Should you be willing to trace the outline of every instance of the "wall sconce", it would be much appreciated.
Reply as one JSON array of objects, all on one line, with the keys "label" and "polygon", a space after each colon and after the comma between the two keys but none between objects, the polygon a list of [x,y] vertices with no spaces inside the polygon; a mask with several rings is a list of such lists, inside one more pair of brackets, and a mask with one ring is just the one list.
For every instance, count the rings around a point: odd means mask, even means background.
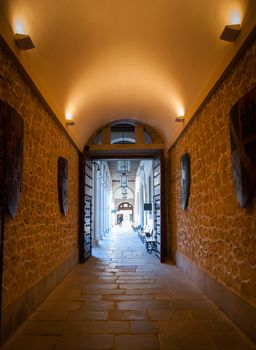
[{"label": "wall sconce", "polygon": [[70,119],[66,119],[66,124],[67,128],[69,126],[74,126],[75,124],[74,120]]},{"label": "wall sconce", "polygon": [[27,35],[15,33],[14,38],[16,44],[20,50],[29,50],[34,48],[35,47],[29,35]]},{"label": "wall sconce", "polygon": [[178,115],[175,119],[176,122],[184,122],[185,120],[185,116],[183,115],[179,116]]},{"label": "wall sconce", "polygon": [[233,25],[226,25],[222,33],[221,34],[220,39],[226,41],[230,42],[234,42],[239,34],[241,30],[241,26],[240,24],[237,24]]}]

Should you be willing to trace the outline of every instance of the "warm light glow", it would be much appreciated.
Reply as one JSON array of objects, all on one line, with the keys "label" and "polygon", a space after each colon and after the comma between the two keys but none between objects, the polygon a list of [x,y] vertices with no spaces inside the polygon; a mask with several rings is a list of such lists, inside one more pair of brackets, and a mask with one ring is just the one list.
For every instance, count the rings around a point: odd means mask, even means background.
[{"label": "warm light glow", "polygon": [[185,114],[185,113],[184,109],[182,105],[178,105],[177,109],[177,113],[179,117],[183,117]]},{"label": "warm light glow", "polygon": [[24,22],[19,18],[15,18],[14,21],[14,32],[20,34],[29,34],[26,32],[26,28]]},{"label": "warm light glow", "polygon": [[229,22],[228,24],[234,25],[241,24],[241,14],[239,10],[240,9],[234,9],[231,13],[229,18]]},{"label": "warm light glow", "polygon": [[72,120],[73,117],[71,111],[67,111],[65,115],[67,120]]}]

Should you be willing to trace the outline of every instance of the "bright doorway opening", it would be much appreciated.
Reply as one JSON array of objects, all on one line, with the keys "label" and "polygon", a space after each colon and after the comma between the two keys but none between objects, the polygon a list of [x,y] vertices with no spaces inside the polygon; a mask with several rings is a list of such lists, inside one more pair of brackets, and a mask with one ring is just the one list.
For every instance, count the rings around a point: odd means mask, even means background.
[{"label": "bright doorway opening", "polygon": [[139,234],[144,234],[145,238],[144,244],[149,240],[151,241],[151,247],[158,258],[163,262],[163,244],[161,216],[161,160],[159,156],[152,158],[117,158],[103,159],[97,158],[91,159],[87,158],[85,166],[85,212],[83,234],[81,243],[82,253],[85,261],[92,253],[92,247],[100,244],[101,240],[105,238],[110,233],[113,228],[123,227],[131,228]]}]

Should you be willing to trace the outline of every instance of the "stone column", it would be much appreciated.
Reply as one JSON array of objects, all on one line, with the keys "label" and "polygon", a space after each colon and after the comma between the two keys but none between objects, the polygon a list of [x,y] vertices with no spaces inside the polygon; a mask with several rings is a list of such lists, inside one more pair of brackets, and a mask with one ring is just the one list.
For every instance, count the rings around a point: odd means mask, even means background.
[{"label": "stone column", "polygon": [[99,223],[100,217],[100,174],[99,167],[97,164],[94,169],[94,229],[95,235],[94,240],[95,238],[95,244],[98,245],[100,238],[101,240],[100,227],[100,221]]}]

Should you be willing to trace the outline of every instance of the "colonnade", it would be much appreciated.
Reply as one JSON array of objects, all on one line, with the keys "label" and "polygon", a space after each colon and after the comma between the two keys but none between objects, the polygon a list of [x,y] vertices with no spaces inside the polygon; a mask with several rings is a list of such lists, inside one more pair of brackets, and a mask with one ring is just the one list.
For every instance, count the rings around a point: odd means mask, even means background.
[{"label": "colonnade", "polygon": [[[152,161],[141,161],[136,175],[135,190],[135,198],[136,198],[134,210],[134,216],[135,226],[139,225],[143,227],[148,226],[153,228],[153,173]],[[152,211],[144,211],[144,203],[150,203],[152,206]]]},{"label": "colonnade", "polygon": [[93,162],[93,187],[94,185],[93,212],[94,220],[91,221],[94,223],[94,227],[92,230],[93,235],[92,240],[92,244],[95,245],[108,234],[111,228],[111,214],[112,192],[112,184],[111,177],[108,166],[106,161],[101,161],[97,162]]}]

